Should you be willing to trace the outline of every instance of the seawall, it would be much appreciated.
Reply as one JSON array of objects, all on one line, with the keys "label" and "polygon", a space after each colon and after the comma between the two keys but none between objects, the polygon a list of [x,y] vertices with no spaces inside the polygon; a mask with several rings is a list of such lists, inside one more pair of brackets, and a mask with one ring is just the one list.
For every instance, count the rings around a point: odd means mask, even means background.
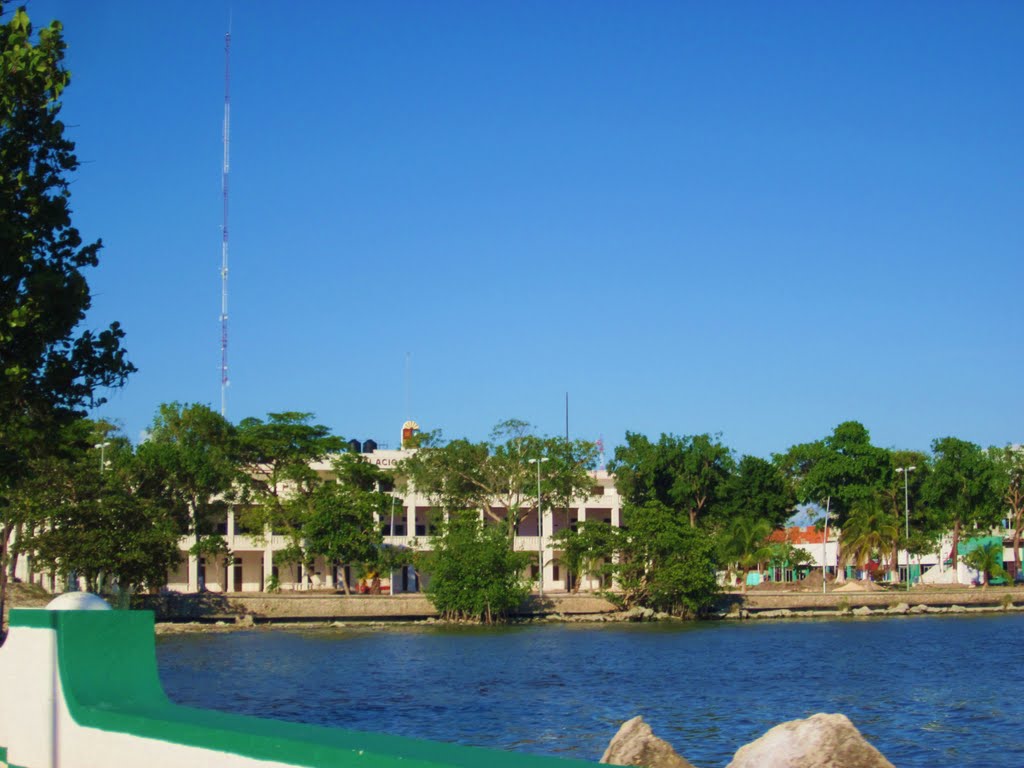
[{"label": "seawall", "polygon": [[908,590],[846,591],[828,593],[795,591],[752,591],[745,593],[728,593],[722,596],[718,606],[720,618],[751,618],[763,617],[782,618],[779,612],[792,612],[810,614],[833,612],[840,614],[867,608],[874,612],[893,611],[902,605],[910,612],[918,613],[947,611],[954,606],[979,610],[1002,610],[1014,607],[1024,607],[1024,587],[991,587],[987,589],[960,587],[928,587]]},{"label": "seawall", "polygon": [[[331,593],[296,594],[246,593],[222,594],[204,594],[138,595],[132,607],[154,610],[158,622],[202,621],[206,622],[233,621],[240,618],[257,622],[425,620],[438,617],[438,613],[423,594],[382,595],[342,595]],[[520,613],[525,616],[557,615],[578,617],[593,616],[614,613],[617,609],[611,602],[593,595],[563,595],[545,595],[543,602],[534,596],[528,599]]]},{"label": "seawall", "polygon": [[[159,622],[234,622],[240,619],[246,622],[413,621],[437,618],[438,613],[422,594],[382,595],[343,595],[331,593],[242,593],[228,594],[206,593],[138,596],[132,606],[153,610]],[[876,612],[903,612],[900,606],[913,613],[944,612],[955,606],[973,610],[1024,610],[1024,587],[993,587],[988,589],[959,587],[933,588],[922,589],[837,592],[761,591],[724,593],[715,608],[718,618],[784,618],[788,615],[842,615],[863,608]],[[524,617],[549,617],[580,621],[616,618],[617,606],[600,596],[587,594],[549,594],[541,601],[533,595],[518,613]]]}]

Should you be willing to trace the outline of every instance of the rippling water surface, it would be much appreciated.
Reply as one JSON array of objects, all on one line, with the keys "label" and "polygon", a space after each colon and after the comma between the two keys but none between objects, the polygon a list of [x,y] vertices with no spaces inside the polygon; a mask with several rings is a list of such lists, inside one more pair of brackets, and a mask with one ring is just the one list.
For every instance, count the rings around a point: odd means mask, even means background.
[{"label": "rippling water surface", "polygon": [[992,615],[819,621],[630,625],[539,625],[499,629],[410,627],[290,631],[268,630],[162,637],[156,645],[161,675],[171,697],[178,702],[246,714],[471,744],[597,760],[622,721],[639,713],[684,756],[702,768],[725,765],[737,749],[779,722],[819,712],[843,712],[896,766],[1024,766],[1021,641],[1024,636],[1024,615]]}]

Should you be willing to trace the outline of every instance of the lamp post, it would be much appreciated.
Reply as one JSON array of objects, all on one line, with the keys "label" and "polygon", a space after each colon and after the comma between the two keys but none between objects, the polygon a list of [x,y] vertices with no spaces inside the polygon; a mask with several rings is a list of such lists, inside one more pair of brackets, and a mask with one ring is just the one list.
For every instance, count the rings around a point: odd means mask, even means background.
[{"label": "lamp post", "polygon": [[830,515],[830,494],[827,498],[823,536],[823,555],[822,560],[823,582],[823,594],[827,593],[827,548],[828,526]]},{"label": "lamp post", "polygon": [[894,470],[904,476],[905,494],[905,529],[907,560],[907,591],[909,591],[911,584],[910,558],[909,547],[909,506],[908,479],[909,473],[916,470],[916,466],[911,466],[907,467],[899,467]]},{"label": "lamp post", "polygon": [[105,467],[105,448],[111,445],[110,441],[105,440],[103,442],[95,444],[93,447],[100,450],[100,462],[99,467],[101,476]]},{"label": "lamp post", "polygon": [[543,599],[543,582],[544,578],[543,567],[543,531],[541,501],[541,464],[549,460],[546,456],[541,458],[529,459],[528,463],[537,465],[537,506],[538,552],[538,587],[539,597]]}]

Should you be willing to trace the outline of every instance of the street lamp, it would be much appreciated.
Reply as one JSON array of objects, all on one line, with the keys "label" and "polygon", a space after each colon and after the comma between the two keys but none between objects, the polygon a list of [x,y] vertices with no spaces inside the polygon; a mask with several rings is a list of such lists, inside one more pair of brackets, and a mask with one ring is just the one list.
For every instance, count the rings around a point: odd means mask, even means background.
[{"label": "street lamp", "polygon": [[543,582],[544,578],[543,567],[543,533],[541,499],[541,464],[550,460],[546,457],[527,460],[531,464],[536,464],[537,468],[537,509],[538,549],[538,585],[539,597],[543,599]]},{"label": "street lamp", "polygon": [[111,445],[110,441],[104,441],[93,446],[100,451],[100,463],[99,467],[100,471],[100,474],[102,474],[105,467],[105,448]]},{"label": "street lamp", "polygon": [[823,578],[823,594],[827,593],[827,549],[828,527],[830,516],[830,504],[831,496],[829,495],[827,499],[824,523],[823,542],[822,572]]},{"label": "street lamp", "polygon": [[907,562],[907,590],[909,591],[911,584],[910,553],[909,552],[909,508],[908,479],[909,473],[916,470],[916,466],[910,466],[908,467],[899,467],[895,469],[896,472],[903,474],[905,489],[905,524],[906,528],[905,532],[906,540]]}]

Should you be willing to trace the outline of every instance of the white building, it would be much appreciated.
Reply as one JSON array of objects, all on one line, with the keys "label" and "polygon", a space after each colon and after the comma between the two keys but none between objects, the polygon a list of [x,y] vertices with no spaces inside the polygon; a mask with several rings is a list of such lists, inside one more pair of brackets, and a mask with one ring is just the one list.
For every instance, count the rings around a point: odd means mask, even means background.
[{"label": "white building", "polygon": [[[274,574],[281,590],[339,589],[343,580],[354,590],[360,587],[352,566],[329,564],[318,558],[311,572],[304,572],[301,565],[274,567],[274,553],[289,546],[288,538],[268,532],[257,534],[239,531],[233,510],[229,510],[222,534],[234,561],[228,566],[222,557],[214,564],[188,553],[195,539],[184,536],[180,543],[182,562],[178,569],[169,575],[167,589],[180,592],[257,592],[262,590]],[[570,590],[569,575],[561,565],[551,542],[552,534],[585,521],[601,521],[617,527],[621,525],[621,500],[608,471],[592,471],[593,485],[589,496],[575,500],[569,508],[543,511],[543,539],[538,541],[537,513],[531,509],[521,521],[514,538],[516,551],[535,553],[542,547],[544,564],[543,589],[553,591]],[[414,491],[404,494],[394,490],[391,514],[379,520],[385,545],[425,551],[430,549],[431,522],[439,512],[426,497]],[[382,586],[392,593],[420,591],[416,575],[410,567],[382,576]],[[361,455],[368,461],[384,470],[393,469],[411,451],[375,449]],[[325,479],[333,479],[333,467],[329,460],[312,465]],[[588,578],[580,586],[584,589],[599,588],[599,584]],[[536,578],[536,567],[534,563],[529,576]],[[504,510],[493,508],[500,515]]]}]

